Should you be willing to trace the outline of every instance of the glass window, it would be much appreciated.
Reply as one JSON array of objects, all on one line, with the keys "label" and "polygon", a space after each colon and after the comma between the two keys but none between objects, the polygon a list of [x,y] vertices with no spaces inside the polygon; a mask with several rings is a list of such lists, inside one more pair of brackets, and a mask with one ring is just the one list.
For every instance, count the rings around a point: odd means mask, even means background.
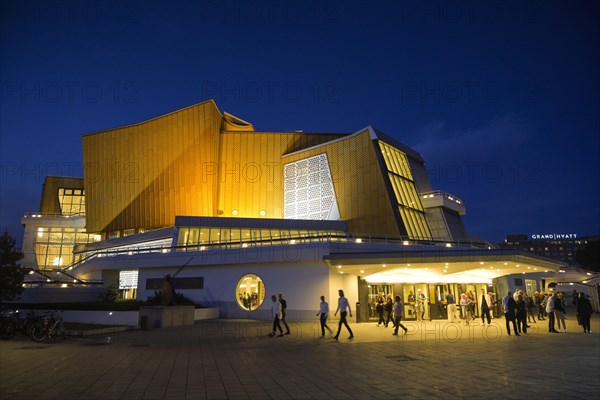
[{"label": "glass window", "polygon": [[244,309],[250,311],[255,310],[260,307],[264,300],[265,294],[265,288],[262,279],[254,274],[247,274],[240,279],[236,287],[236,298],[239,306]]}]

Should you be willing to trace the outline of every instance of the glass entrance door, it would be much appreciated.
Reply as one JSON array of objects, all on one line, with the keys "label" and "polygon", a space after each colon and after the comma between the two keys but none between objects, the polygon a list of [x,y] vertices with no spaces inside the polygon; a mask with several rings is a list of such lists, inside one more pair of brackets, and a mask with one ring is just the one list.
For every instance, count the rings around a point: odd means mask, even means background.
[{"label": "glass entrance door", "polygon": [[391,296],[393,301],[394,296],[393,293],[393,285],[377,284],[368,284],[369,292],[368,296],[369,312],[369,321],[378,321],[378,315],[376,311],[377,300],[380,293],[386,301],[388,296]]}]

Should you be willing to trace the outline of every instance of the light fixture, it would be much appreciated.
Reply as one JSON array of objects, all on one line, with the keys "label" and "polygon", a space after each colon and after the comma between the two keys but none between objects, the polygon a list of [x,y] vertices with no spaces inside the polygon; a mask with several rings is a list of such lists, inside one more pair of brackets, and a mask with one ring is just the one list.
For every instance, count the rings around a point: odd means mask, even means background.
[{"label": "light fixture", "polygon": [[364,270],[360,270],[360,273],[364,273]]},{"label": "light fixture", "polygon": [[356,243],[362,243],[362,239],[361,238],[357,238],[356,241]]},{"label": "light fixture", "polygon": [[235,209],[233,210],[232,211],[232,215],[237,216],[238,215],[238,211]]},{"label": "light fixture", "polygon": [[261,210],[260,212],[260,216],[264,216],[263,217],[266,215],[266,211],[265,210]]},{"label": "light fixture", "polygon": [[340,265],[338,265],[337,268],[342,268],[342,266]]}]

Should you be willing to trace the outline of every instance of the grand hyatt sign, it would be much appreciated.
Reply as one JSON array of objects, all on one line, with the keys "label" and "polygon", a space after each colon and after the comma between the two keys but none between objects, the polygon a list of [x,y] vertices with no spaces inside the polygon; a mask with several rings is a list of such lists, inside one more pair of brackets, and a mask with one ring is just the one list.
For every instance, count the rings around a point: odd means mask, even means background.
[{"label": "grand hyatt sign", "polygon": [[572,233],[570,234],[552,233],[550,234],[532,234],[531,237],[532,240],[549,240],[568,239],[575,239],[577,238],[577,234]]}]

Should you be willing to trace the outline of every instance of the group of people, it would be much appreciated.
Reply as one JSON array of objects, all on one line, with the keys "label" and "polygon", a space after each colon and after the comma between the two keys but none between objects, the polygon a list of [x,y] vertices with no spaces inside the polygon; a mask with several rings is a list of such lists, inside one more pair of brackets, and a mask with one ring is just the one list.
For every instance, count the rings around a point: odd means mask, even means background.
[{"label": "group of people", "polygon": [[[283,292],[278,295],[271,295],[272,302],[271,311],[271,315],[273,319],[273,325],[272,332],[268,334],[271,337],[282,337],[291,333],[286,318],[287,301],[283,297]],[[345,326],[350,334],[349,339],[353,339],[354,335],[347,321],[347,315],[352,316],[352,311],[349,302],[340,288],[339,293],[338,306],[335,312],[335,317],[340,311],[340,319],[337,333],[333,338],[337,341],[343,325]],[[317,316],[320,316],[321,334],[321,338],[325,338],[325,328],[333,335],[333,330],[327,325],[327,321],[329,314],[329,305],[325,300],[325,296],[320,296],[321,302]],[[284,335],[281,324],[285,325],[286,331]],[[279,329],[279,335],[276,334]]]},{"label": "group of people", "polygon": [[285,325],[286,331],[285,335],[289,335],[291,332],[288,324],[286,320],[287,301],[284,298],[283,293],[279,293],[277,297],[274,293],[271,297],[272,301],[271,311],[271,315],[273,319],[273,325],[272,332],[268,335],[271,337],[276,337],[276,330],[278,329],[280,333],[279,333],[278,337],[283,337],[284,335],[281,324]]},{"label": "group of people", "polygon": [[[550,333],[567,332],[566,323],[565,292],[554,293],[534,292],[533,300],[525,291],[518,290],[513,294],[510,290],[502,300],[508,336],[511,334],[510,325],[512,324],[515,335],[518,336],[522,333],[527,333],[528,323],[532,320],[536,324],[534,306],[538,308],[538,320],[543,320],[548,319],[548,328]],[[590,321],[593,310],[591,303],[584,293],[579,293],[578,297],[573,297],[573,303],[576,307],[577,318],[580,325],[582,325],[584,333],[591,333]]]},{"label": "group of people", "polygon": [[[340,319],[337,332],[333,338],[338,340],[342,327],[342,325],[346,327],[350,335],[348,339],[353,339],[354,337],[353,333],[347,321],[348,313],[350,317],[352,317],[352,313],[350,305],[347,299],[344,295],[344,292],[341,288],[338,292],[339,296],[338,301],[338,306],[334,314],[335,317],[339,311],[340,313]],[[315,315],[320,316],[321,335],[321,339],[325,338],[325,329],[327,329],[332,336],[333,330],[327,325],[327,321],[329,314],[329,305],[326,301],[324,296],[320,296],[321,304],[320,302],[319,312]]]},{"label": "group of people", "polygon": [[445,297],[447,308],[447,316],[449,322],[458,322],[460,319],[457,306],[460,306],[460,308],[465,325],[468,325],[470,321],[475,319],[475,311],[478,303],[480,306],[480,315],[483,323],[491,324],[492,312],[495,302],[494,294],[487,292],[482,288],[477,298],[471,290],[461,294],[458,304],[453,294],[449,292],[446,292]]},{"label": "group of people", "polygon": [[415,317],[417,321],[423,321],[424,319],[426,307],[427,303],[428,303],[426,295],[423,292],[419,287],[415,296],[412,291],[409,292],[408,299],[408,303],[414,307]]},{"label": "group of people", "polygon": [[[395,296],[394,300],[392,300],[392,296],[388,294],[387,299],[384,304],[383,294],[379,293],[376,303],[375,309],[378,314],[378,321],[377,325],[378,327],[382,325],[387,328],[391,321],[395,329],[393,335],[398,335],[398,330],[401,326],[405,333],[407,332],[407,328],[400,322],[404,315],[404,307],[399,296]],[[411,292],[409,296],[409,300],[414,297]],[[417,315],[420,315],[422,320],[423,314],[419,312]]]},{"label": "group of people", "polygon": [[[559,333],[555,325],[566,333],[565,314],[565,296],[564,292],[547,294],[536,292],[532,298],[525,292],[519,289],[513,294],[510,290],[502,300],[507,333],[511,335],[511,323],[516,336],[527,333],[528,323],[532,320],[536,322],[533,310],[534,304],[538,309],[538,320],[548,319],[549,333]],[[376,310],[379,316],[378,326],[383,325],[388,328],[389,323],[393,322],[394,330],[393,335],[398,335],[399,328],[403,328],[405,335],[408,329],[400,322],[404,316],[404,307],[399,296],[395,296],[394,303],[390,294],[385,301],[381,292],[377,300]],[[473,313],[475,304],[479,303],[481,312],[482,323],[491,325],[491,313],[495,300],[492,294],[487,292],[482,288],[477,300],[473,299],[472,294],[462,293],[459,302],[466,325],[474,318]],[[274,338],[278,329],[279,337],[291,334],[286,318],[287,303],[282,294],[271,296],[272,302],[271,313],[273,320],[273,328],[269,336]],[[591,333],[590,319],[593,312],[592,306],[589,300],[582,292],[577,297],[573,297],[573,303],[576,307],[578,323],[583,327],[584,333]],[[347,316],[352,317],[352,310],[343,290],[340,288],[338,303],[334,316],[340,311],[340,318],[337,332],[333,338],[337,341],[344,325],[350,334],[349,339],[355,337],[347,321]],[[315,315],[320,316],[321,338],[325,338],[325,329],[333,336],[333,330],[326,324],[330,311],[325,296],[320,296],[319,312]],[[453,323],[457,319],[457,303],[452,293],[447,292],[445,296],[448,309],[448,320]],[[286,330],[284,334],[281,324],[285,326]]]}]

